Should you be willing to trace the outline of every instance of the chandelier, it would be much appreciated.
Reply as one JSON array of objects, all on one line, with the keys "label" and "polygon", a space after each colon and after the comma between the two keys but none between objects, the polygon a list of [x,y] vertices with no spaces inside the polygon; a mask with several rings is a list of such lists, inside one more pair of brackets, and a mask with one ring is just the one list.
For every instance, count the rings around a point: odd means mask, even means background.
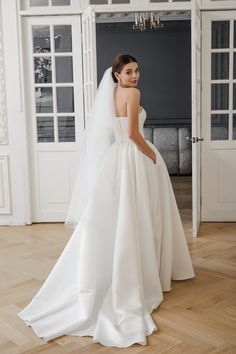
[{"label": "chandelier", "polygon": [[160,15],[153,12],[138,12],[140,13],[135,12],[135,24],[133,25],[133,29],[141,30],[142,31],[147,29],[148,26],[150,30],[151,29],[155,29],[162,28],[164,24],[160,23]]}]

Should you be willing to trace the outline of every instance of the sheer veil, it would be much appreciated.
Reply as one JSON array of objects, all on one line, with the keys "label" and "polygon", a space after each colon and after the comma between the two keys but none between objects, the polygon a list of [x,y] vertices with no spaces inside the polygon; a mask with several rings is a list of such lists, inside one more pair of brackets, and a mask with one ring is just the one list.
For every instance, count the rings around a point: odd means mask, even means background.
[{"label": "sheer veil", "polygon": [[114,90],[117,84],[112,80],[112,67],[109,67],[104,73],[96,93],[94,102],[81,142],[79,142],[79,156],[77,164],[77,170],[75,182],[71,199],[65,220],[65,226],[75,228],[81,216],[84,211],[89,198],[92,192],[101,161],[107,148],[114,142],[112,127],[112,118],[115,117]]}]

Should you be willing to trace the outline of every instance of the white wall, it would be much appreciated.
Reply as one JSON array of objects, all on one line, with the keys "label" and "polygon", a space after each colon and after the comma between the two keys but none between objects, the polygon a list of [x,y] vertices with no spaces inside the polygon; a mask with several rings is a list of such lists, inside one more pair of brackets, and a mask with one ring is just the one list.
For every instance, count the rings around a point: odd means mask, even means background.
[{"label": "white wall", "polygon": [[21,86],[21,67],[20,56],[17,0],[4,0],[0,2],[0,13],[2,21],[0,23],[0,225],[26,224],[29,217],[29,198],[28,194],[29,190],[28,185],[29,181],[26,161],[27,157],[25,126],[25,118],[23,100],[23,90]]}]

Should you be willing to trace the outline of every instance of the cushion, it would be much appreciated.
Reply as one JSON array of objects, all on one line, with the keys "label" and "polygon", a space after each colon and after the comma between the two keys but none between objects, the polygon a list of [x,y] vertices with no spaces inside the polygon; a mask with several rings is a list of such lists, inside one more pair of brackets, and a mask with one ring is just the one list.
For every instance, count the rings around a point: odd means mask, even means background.
[{"label": "cushion", "polygon": [[169,174],[179,174],[179,150],[178,133],[178,129],[176,128],[169,127],[167,128],[154,128],[153,131],[153,142],[162,156],[166,164]]},{"label": "cushion", "polygon": [[192,142],[188,140],[186,140],[187,137],[191,137],[191,133],[189,128],[183,127],[178,129],[179,139],[179,173],[183,175],[186,174],[191,174],[192,170]]},{"label": "cushion", "polygon": [[151,141],[149,142],[153,142],[153,129],[150,127],[144,127],[143,131],[144,135],[144,137],[145,139]]}]

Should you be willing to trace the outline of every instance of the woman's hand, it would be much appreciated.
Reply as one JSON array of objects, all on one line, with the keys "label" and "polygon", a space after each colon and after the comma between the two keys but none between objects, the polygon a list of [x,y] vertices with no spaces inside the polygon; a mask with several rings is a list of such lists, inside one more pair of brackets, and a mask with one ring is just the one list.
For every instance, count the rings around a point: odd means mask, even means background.
[{"label": "woman's hand", "polygon": [[152,149],[153,152],[151,158],[156,165],[156,154]]}]

